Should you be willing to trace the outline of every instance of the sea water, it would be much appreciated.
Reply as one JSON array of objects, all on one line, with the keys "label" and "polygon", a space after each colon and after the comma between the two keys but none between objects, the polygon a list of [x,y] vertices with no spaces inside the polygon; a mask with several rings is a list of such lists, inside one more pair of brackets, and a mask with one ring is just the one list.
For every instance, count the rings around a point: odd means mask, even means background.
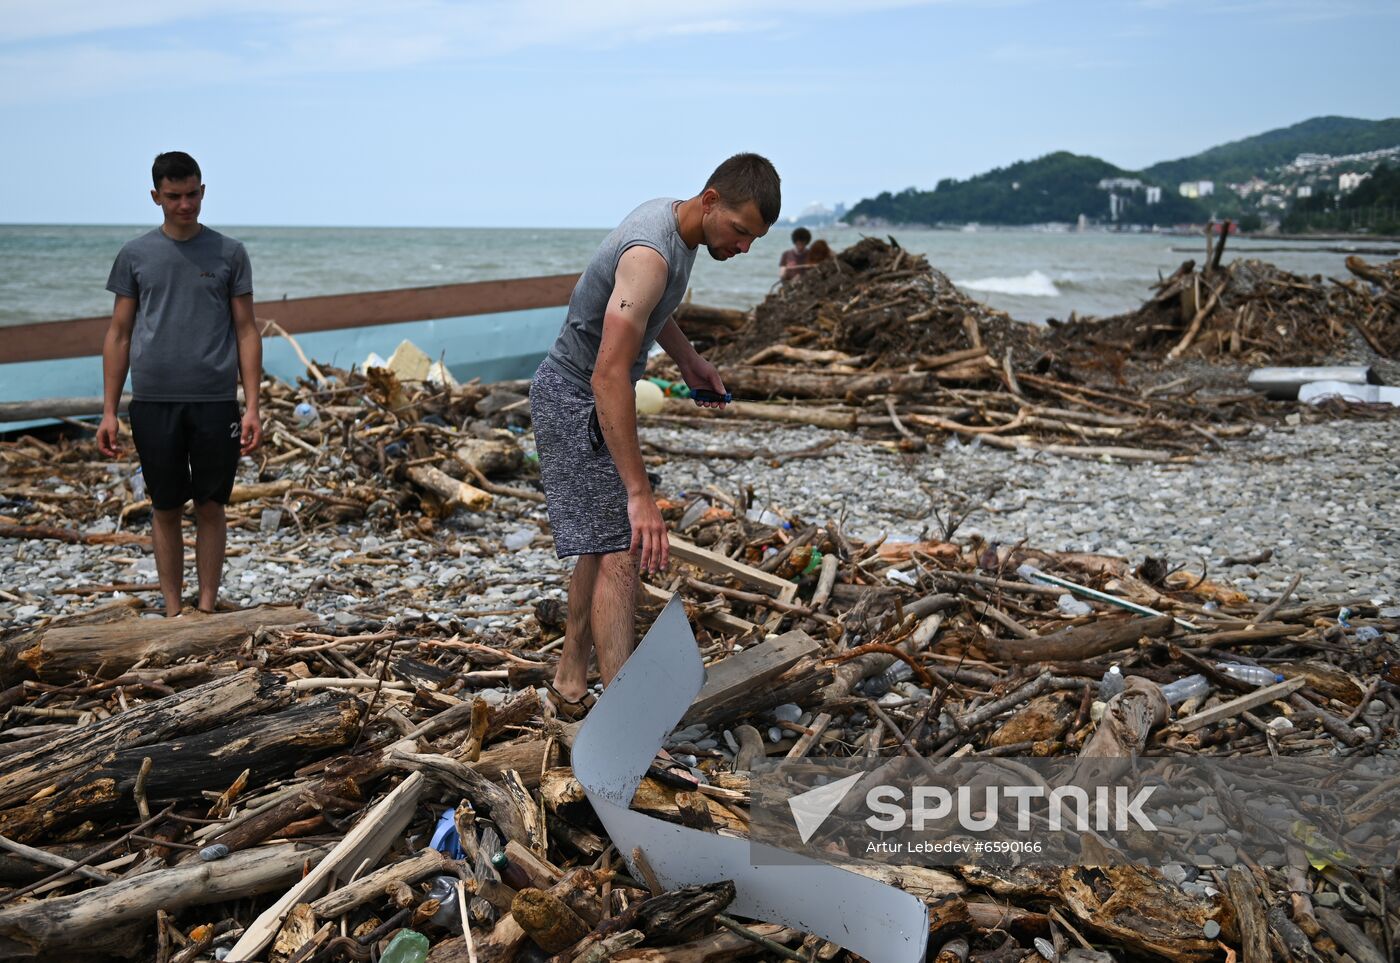
[{"label": "sea water", "polygon": [[[252,259],[256,298],[263,300],[578,272],[607,233],[607,229],[488,228],[341,228],[212,226],[244,242]],[[863,231],[844,226],[812,229],[837,251],[867,235],[890,236],[954,280],[967,294],[1024,321],[1119,313],[1139,306],[1160,274],[1170,274],[1186,258],[1204,259],[1204,237],[1023,230],[950,231],[903,228]],[[103,286],[120,244],[151,226],[0,226],[0,326],[99,315],[110,312],[112,299]],[[747,309],[762,300],[776,283],[778,257],[790,244],[790,228],[779,223],[746,254],[721,263],[699,251],[690,286],[696,303]],[[1296,273],[1348,277],[1344,264],[1346,249],[1394,258],[1394,243],[1325,242],[1230,238],[1224,260],[1255,255]]]}]

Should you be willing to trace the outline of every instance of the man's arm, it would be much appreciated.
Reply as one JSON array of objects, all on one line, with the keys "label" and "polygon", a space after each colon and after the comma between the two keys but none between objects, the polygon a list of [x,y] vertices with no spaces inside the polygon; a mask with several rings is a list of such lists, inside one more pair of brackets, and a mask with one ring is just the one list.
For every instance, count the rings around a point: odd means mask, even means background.
[{"label": "man's arm", "polygon": [[241,425],[241,454],[247,454],[256,449],[261,441],[260,407],[259,398],[262,369],[262,353],[261,336],[257,328],[253,304],[253,297],[250,293],[233,297],[230,302],[237,343],[240,378],[244,390],[245,410]]},{"label": "man's arm", "polygon": [[628,551],[639,552],[643,570],[658,570],[667,566],[669,547],[665,527],[651,491],[636,434],[635,395],[630,373],[642,345],[647,323],[665,288],[668,267],[659,253],[642,245],[629,248],[619,260],[612,292],[607,303],[599,352],[591,380],[600,426],[628,496],[628,514],[632,529],[632,542]]},{"label": "man's arm", "polygon": [[131,342],[137,306],[136,298],[116,294],[111,322],[104,340],[103,355],[104,398],[103,415],[98,429],[97,442],[100,451],[109,457],[118,457],[122,451],[118,438],[118,410],[129,367]]},{"label": "man's arm", "polygon": [[[716,368],[700,355],[681,329],[673,315],[658,335],[657,342],[676,363],[683,379],[690,388],[706,388],[722,395],[727,392]],[[724,407],[724,402],[697,402],[703,407]]]}]

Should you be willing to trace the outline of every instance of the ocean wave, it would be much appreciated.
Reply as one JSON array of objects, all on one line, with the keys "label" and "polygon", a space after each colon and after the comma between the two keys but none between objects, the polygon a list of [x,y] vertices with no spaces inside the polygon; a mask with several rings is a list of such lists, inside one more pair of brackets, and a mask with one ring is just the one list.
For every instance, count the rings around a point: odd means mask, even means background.
[{"label": "ocean wave", "polygon": [[1035,297],[1059,297],[1061,292],[1052,279],[1039,270],[1033,270],[1027,274],[1015,277],[991,277],[969,280],[961,280],[953,282],[959,287],[968,290],[984,292]]}]

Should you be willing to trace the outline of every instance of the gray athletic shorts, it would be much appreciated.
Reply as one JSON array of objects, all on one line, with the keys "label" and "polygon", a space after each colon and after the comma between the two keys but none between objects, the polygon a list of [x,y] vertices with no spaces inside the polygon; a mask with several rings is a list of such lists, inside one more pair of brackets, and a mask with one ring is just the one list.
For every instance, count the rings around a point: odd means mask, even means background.
[{"label": "gray athletic shorts", "polygon": [[601,432],[589,432],[594,409],[593,394],[572,384],[546,359],[537,369],[530,388],[531,414],[548,514],[557,554],[561,558],[585,554],[603,554],[626,551],[632,543],[626,490],[606,444],[600,444],[595,451],[592,435],[601,441]]}]

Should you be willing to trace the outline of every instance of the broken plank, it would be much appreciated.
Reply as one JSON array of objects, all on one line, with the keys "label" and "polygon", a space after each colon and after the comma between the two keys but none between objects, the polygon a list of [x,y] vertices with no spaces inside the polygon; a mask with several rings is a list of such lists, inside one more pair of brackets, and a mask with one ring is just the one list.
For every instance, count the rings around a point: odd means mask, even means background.
[{"label": "broken plank", "polygon": [[415,814],[417,801],[426,780],[421,773],[413,773],[366,814],[350,831],[312,870],[251,924],[228,954],[232,959],[253,960],[276,935],[286,914],[299,902],[308,902],[315,898],[334,875],[348,876],[366,859],[372,866],[396,840]]},{"label": "broken plank", "polygon": [[795,586],[790,581],[741,562],[734,560],[671,535],[669,539],[670,551],[673,557],[710,573],[736,578],[757,588],[769,595],[779,597]]},{"label": "broken plank", "polygon": [[1287,696],[1303,686],[1307,680],[1296,677],[1291,679],[1255,690],[1223,704],[1192,715],[1175,723],[1174,728],[1188,732],[1216,722],[1231,718],[1237,715],[1273,701]]},{"label": "broken plank", "polygon": [[722,706],[746,695],[782,673],[802,659],[817,654],[819,644],[802,630],[793,630],[773,639],[766,640],[743,651],[707,666],[705,683],[683,720],[684,724],[707,716]]}]

